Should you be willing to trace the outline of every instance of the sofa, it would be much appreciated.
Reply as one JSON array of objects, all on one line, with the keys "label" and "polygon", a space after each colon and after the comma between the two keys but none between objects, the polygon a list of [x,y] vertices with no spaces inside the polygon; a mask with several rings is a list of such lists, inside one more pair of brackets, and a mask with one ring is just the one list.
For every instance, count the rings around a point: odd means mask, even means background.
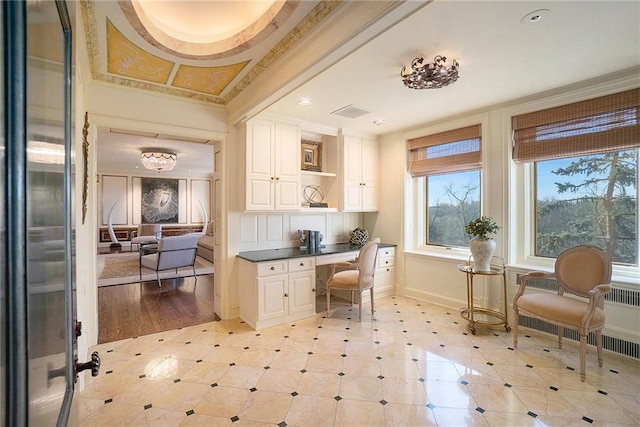
[{"label": "sofa", "polygon": [[197,255],[213,263],[214,261],[213,252],[214,254],[214,225],[213,220],[207,224],[204,234],[198,239],[197,246]]}]

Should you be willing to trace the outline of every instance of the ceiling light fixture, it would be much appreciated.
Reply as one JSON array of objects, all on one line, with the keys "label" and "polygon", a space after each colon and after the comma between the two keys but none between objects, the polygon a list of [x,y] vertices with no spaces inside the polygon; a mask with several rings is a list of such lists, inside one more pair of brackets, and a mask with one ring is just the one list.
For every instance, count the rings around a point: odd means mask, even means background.
[{"label": "ceiling light fixture", "polygon": [[405,65],[401,71],[402,80],[406,87],[413,89],[424,89],[441,88],[454,82],[458,79],[459,63],[454,59],[449,67],[446,63],[447,58],[438,54],[432,63],[426,63],[424,57],[418,57],[412,60],[409,71]]},{"label": "ceiling light fixture", "polygon": [[530,12],[526,15],[519,21],[523,24],[534,24],[538,23],[542,21],[550,15],[550,10],[546,9],[541,9]]},{"label": "ceiling light fixture", "polygon": [[373,120],[373,124],[377,126],[385,125],[386,124],[386,120],[383,119]]},{"label": "ceiling light fixture", "polygon": [[177,154],[172,152],[156,149],[151,150],[144,150],[141,154],[142,165],[147,169],[157,171],[170,171],[174,169],[177,161]]},{"label": "ceiling light fixture", "polygon": [[308,107],[312,105],[312,101],[308,98],[303,98],[298,101],[298,104],[303,107]]}]

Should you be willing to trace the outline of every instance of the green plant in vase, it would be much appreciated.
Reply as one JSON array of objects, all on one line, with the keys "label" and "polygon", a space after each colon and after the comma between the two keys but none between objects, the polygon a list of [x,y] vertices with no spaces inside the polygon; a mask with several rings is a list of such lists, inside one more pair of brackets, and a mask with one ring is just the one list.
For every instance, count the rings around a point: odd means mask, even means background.
[{"label": "green plant in vase", "polygon": [[495,234],[500,228],[495,221],[493,217],[481,216],[468,223],[465,227],[465,232],[470,235],[475,237],[470,240],[469,244],[473,259],[474,264],[473,269],[480,272],[485,271],[490,271],[491,259],[496,247],[496,242],[489,236]]}]

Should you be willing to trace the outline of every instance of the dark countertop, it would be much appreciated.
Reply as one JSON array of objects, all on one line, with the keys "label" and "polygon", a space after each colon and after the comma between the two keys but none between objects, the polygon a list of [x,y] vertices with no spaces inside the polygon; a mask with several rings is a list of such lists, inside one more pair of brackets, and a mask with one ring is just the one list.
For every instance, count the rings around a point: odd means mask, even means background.
[{"label": "dark countertop", "polygon": [[[349,243],[342,243],[338,244],[329,244],[317,250],[313,251],[304,250],[297,247],[263,250],[240,252],[236,257],[252,262],[275,261],[273,260],[291,259],[301,257],[318,256],[343,253],[348,252],[359,251],[361,246],[352,245]],[[380,243],[380,248],[389,247],[394,247],[397,245]]]}]

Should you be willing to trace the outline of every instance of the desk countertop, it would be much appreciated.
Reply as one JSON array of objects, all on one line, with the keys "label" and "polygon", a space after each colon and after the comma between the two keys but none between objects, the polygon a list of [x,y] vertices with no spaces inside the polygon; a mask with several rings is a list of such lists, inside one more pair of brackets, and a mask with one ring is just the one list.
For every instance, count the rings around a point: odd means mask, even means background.
[{"label": "desk countertop", "polygon": [[[298,247],[263,250],[240,252],[236,257],[252,262],[258,262],[279,260],[313,256],[318,256],[351,252],[356,252],[360,250],[361,246],[352,245],[349,243],[341,243],[339,244],[329,244],[315,251],[309,251]],[[394,247],[397,245],[380,243],[380,248],[389,247]]]}]

